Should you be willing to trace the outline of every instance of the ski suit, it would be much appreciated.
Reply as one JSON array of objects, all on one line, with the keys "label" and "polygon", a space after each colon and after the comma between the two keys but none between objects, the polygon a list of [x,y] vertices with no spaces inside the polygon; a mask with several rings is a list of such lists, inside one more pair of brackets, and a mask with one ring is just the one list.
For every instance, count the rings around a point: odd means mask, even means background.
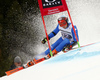
[{"label": "ski suit", "polygon": [[[74,31],[72,27],[71,23],[68,23],[68,26],[65,30],[64,28],[59,26],[59,23],[57,26],[48,36],[50,40],[53,36],[54,37],[60,30],[62,36],[54,43],[51,45],[51,50],[54,51],[52,50],[56,49],[56,51],[60,52],[64,47],[70,44],[70,45],[73,44],[73,41],[77,41],[75,37]],[[39,55],[46,55],[50,53],[49,47],[45,52],[44,52]],[[77,27],[75,26],[74,26],[78,40],[79,40]]]}]

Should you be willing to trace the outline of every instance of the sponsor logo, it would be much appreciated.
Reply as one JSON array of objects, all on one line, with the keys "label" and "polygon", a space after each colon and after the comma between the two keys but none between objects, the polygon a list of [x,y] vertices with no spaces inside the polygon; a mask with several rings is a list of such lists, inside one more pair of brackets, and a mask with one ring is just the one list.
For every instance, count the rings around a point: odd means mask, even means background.
[{"label": "sponsor logo", "polygon": [[44,8],[48,8],[52,7],[61,6],[62,4],[61,0],[42,0],[43,9]]},{"label": "sponsor logo", "polygon": [[49,1],[51,0],[46,0],[44,1],[50,3],[51,2],[55,2],[57,0],[53,0]]}]

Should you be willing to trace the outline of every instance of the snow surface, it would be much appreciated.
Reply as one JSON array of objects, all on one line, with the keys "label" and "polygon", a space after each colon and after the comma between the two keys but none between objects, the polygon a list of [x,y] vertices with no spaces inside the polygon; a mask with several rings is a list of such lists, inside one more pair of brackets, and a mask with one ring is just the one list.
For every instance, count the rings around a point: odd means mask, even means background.
[{"label": "snow surface", "polygon": [[60,53],[58,56],[52,57],[52,58],[35,65],[26,69],[24,69],[9,76],[5,76],[0,79],[1,80],[34,80],[32,79],[37,80],[100,80],[100,42],[98,43],[83,47],[79,49],[72,50],[64,54]]}]

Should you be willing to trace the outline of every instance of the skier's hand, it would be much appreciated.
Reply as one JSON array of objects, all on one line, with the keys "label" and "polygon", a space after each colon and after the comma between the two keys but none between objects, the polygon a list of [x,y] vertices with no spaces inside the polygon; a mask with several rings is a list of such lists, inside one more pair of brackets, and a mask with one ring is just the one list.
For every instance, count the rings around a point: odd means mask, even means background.
[{"label": "skier's hand", "polygon": [[47,38],[46,37],[40,42],[43,44],[45,44],[47,42]]}]

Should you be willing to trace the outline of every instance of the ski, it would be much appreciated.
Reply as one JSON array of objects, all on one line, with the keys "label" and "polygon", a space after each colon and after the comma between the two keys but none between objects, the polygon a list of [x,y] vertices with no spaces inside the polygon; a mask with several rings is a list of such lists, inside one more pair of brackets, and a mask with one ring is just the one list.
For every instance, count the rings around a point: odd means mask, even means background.
[{"label": "ski", "polygon": [[7,76],[8,76],[14,73],[23,69],[24,69],[24,67],[20,67],[6,72],[5,72]]},{"label": "ski", "polygon": [[[80,48],[78,47],[73,48],[70,50],[78,49],[79,48],[79,49],[86,46],[88,46],[93,44],[95,43],[90,43],[92,44],[88,44],[86,45],[80,46]],[[65,53],[69,51],[71,51],[66,48],[65,51],[62,51]]]},{"label": "ski", "polygon": [[39,63],[47,59],[44,58],[43,58],[36,60],[34,59],[35,64]]},{"label": "ski", "polygon": [[46,58],[42,58],[37,60],[34,59],[34,63],[29,65],[30,66],[26,65],[21,67],[8,71],[7,71],[4,73],[8,76],[14,73],[24,69],[34,65],[35,64],[37,64],[45,60],[46,60]]}]

